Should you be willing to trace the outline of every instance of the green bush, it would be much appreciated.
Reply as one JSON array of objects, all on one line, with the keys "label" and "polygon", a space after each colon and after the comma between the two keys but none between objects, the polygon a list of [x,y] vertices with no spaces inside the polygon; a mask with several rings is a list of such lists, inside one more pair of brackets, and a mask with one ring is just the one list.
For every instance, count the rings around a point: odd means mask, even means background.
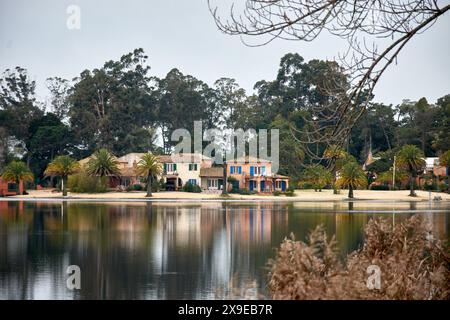
[{"label": "green bush", "polygon": [[435,183],[425,183],[423,186],[423,190],[427,191],[431,191],[438,190],[438,185]]},{"label": "green bush", "polygon": [[104,177],[100,178],[101,177],[91,176],[88,175],[83,171],[76,174],[69,176],[68,181],[68,187],[71,192],[80,193],[103,193],[108,191],[108,177]]},{"label": "green bush", "polygon": [[370,190],[390,190],[390,187],[387,185],[372,185],[371,187],[370,185]]},{"label": "green bush", "polygon": [[145,189],[141,184],[132,184],[134,185],[129,185],[126,189],[127,192],[136,191],[141,191]]},{"label": "green bush", "polygon": [[192,184],[189,182],[183,186],[182,191],[186,192],[199,193],[201,192],[201,188],[197,185]]},{"label": "green bush", "polygon": [[298,184],[298,188],[301,189],[313,189],[313,184],[309,182],[299,182]]},{"label": "green bush", "polygon": [[280,196],[281,194],[281,192],[277,190],[276,189],[273,193],[274,196]]},{"label": "green bush", "polygon": [[237,193],[243,195],[249,195],[254,193],[252,191],[251,193],[248,189],[244,188],[243,189],[239,189]]},{"label": "green bush", "polygon": [[438,188],[441,192],[447,191],[448,188],[445,182],[441,182],[443,183],[439,183]]},{"label": "green bush", "polygon": [[291,185],[285,192],[285,196],[290,197],[294,196],[295,192],[295,187],[294,189]]}]

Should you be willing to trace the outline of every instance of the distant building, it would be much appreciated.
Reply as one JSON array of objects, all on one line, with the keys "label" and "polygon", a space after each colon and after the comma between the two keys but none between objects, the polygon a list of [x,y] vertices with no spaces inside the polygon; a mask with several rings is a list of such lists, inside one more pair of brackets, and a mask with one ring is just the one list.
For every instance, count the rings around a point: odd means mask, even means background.
[{"label": "distant building", "polygon": [[444,177],[448,175],[447,168],[444,166],[440,166],[438,157],[427,157],[424,159],[426,164],[425,168],[424,173],[434,173],[432,174],[439,177]]},{"label": "distant building", "polygon": [[4,179],[0,178],[0,197],[17,195],[19,194],[23,194],[24,190],[24,186],[23,181],[20,181],[19,186],[15,183],[3,180]]},{"label": "distant building", "polygon": [[227,176],[235,179],[231,183],[233,188],[238,189],[248,189],[249,191],[260,192],[286,191],[289,186],[289,177],[272,173],[271,169],[272,165],[272,162],[264,159],[247,156],[245,157],[239,158],[232,161],[227,161]]},{"label": "distant building", "polygon": [[207,168],[201,168],[200,170],[201,188],[204,190],[222,190],[223,188],[223,167],[211,167]]}]

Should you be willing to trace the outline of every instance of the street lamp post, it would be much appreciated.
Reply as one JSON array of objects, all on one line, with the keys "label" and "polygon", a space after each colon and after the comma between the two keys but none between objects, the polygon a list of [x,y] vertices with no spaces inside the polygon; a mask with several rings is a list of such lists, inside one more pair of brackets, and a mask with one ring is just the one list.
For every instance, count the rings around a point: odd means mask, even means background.
[{"label": "street lamp post", "polygon": [[392,189],[395,190],[395,182],[396,166],[396,156],[394,156],[393,169],[393,178]]}]

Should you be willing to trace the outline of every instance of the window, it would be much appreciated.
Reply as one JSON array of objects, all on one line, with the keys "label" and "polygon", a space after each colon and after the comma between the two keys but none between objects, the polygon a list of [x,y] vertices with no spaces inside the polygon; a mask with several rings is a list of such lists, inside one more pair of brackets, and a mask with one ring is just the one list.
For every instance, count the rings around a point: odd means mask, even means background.
[{"label": "window", "polygon": [[165,172],[173,172],[177,171],[177,165],[174,163],[166,163],[165,165],[164,163],[164,168]]},{"label": "window", "polygon": [[218,179],[208,179],[207,182],[208,188],[215,189],[219,188],[218,187]]},{"label": "window", "polygon": [[192,185],[197,185],[197,180],[195,179],[189,179],[188,182]]},{"label": "window", "polygon": [[265,175],[266,171],[266,167],[265,166],[259,167],[255,166],[251,166],[250,169],[250,175]]},{"label": "window", "polygon": [[197,171],[197,164],[189,164],[189,171]]},{"label": "window", "polygon": [[242,167],[240,166],[230,166],[230,174],[241,174],[242,172]]}]

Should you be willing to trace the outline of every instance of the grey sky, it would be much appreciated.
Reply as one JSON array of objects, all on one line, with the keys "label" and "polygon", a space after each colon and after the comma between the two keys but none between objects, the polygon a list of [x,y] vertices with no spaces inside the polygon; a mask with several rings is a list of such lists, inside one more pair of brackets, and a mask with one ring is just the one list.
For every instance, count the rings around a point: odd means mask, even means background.
[{"label": "grey sky", "polygon": [[[233,37],[219,33],[208,10],[206,0],[130,0],[126,1],[112,0],[38,0],[34,1],[18,0],[0,0],[0,71],[17,66],[25,67],[37,82],[39,98],[43,99],[47,93],[44,80],[52,75],[70,79],[78,75],[83,70],[102,66],[106,60],[114,59],[141,46],[148,55],[152,74],[161,77],[174,67],[179,68],[183,73],[192,75],[210,84],[220,77],[232,77],[250,93],[255,81],[274,79],[281,56],[289,52],[297,52],[307,60],[333,58],[345,47],[332,36],[324,35],[312,43],[296,42],[279,40],[263,47],[252,48],[244,46],[238,37]],[[377,87],[375,100],[395,104],[406,98],[415,100],[423,96],[434,102],[437,98],[450,93],[450,43],[449,39],[450,23],[450,13],[443,17],[429,30],[412,41],[400,56],[397,65],[392,66]],[[67,15],[66,10],[71,3],[81,7],[81,30],[69,30],[66,26]]]}]

